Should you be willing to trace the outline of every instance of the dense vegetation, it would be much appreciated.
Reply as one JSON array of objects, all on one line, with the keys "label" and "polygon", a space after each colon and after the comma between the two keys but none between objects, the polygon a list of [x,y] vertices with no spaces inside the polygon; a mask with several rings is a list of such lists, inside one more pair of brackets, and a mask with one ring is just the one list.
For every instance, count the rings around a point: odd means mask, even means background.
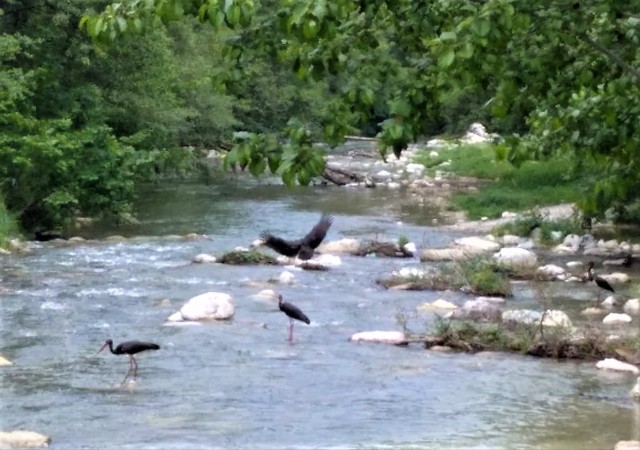
[{"label": "dense vegetation", "polygon": [[436,133],[458,131],[477,119],[505,137],[497,156],[517,165],[533,159],[560,158],[572,178],[582,174],[585,190],[578,200],[586,213],[598,215],[611,208],[624,217],[639,209],[636,194],[640,187],[638,156],[640,137],[640,4],[610,0],[537,4],[521,0],[352,1],[348,0],[134,0],[112,3],[94,0],[7,0],[0,3],[0,188],[8,209],[28,228],[56,226],[76,214],[122,217],[128,210],[136,182],[188,168],[194,152],[182,148],[233,147],[226,159],[259,174],[267,169],[281,176],[287,184],[307,183],[325,167],[321,153],[311,144],[319,138],[334,146],[348,133],[379,134],[383,157],[390,151],[397,155],[411,142]]},{"label": "dense vegetation", "polygon": [[[91,0],[57,2],[46,0],[11,0],[0,3],[0,192],[7,209],[27,232],[46,230],[63,225],[77,215],[89,215],[106,219],[125,220],[131,206],[137,182],[191,172],[201,150],[231,146],[232,133],[238,129],[264,133],[283,128],[294,113],[310,123],[314,120],[312,107],[324,98],[324,84],[305,84],[273,61],[261,60],[250,66],[245,76],[226,90],[221,89],[221,74],[230,72],[232,67],[223,56],[228,33],[215,33],[212,28],[193,19],[150,27],[144,34],[120,41],[117,45],[98,45],[77,27],[82,16],[105,8],[106,2]],[[2,216],[10,220],[3,207]]]}]

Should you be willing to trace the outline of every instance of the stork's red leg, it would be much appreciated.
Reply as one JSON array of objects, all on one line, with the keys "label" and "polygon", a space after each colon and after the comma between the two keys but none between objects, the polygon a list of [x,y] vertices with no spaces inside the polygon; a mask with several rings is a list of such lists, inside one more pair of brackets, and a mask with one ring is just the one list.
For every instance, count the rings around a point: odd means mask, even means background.
[{"label": "stork's red leg", "polygon": [[289,319],[289,336],[288,338],[289,342],[292,342],[293,338],[293,330],[294,324],[292,319]]},{"label": "stork's red leg", "polygon": [[133,364],[134,370],[134,380],[136,379],[137,375],[137,371],[138,367],[137,362],[134,356],[132,354],[131,356],[131,360]]},{"label": "stork's red leg", "polygon": [[133,367],[132,364],[132,355],[130,355],[130,362],[128,371],[125,377],[121,383],[121,385],[125,385],[124,384],[129,376]]}]

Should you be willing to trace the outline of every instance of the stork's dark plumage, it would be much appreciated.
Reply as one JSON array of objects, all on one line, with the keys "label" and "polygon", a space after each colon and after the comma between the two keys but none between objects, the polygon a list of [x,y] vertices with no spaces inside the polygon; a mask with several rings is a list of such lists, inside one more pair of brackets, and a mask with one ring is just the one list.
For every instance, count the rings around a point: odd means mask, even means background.
[{"label": "stork's dark plumage", "polygon": [[331,216],[323,213],[319,221],[302,239],[294,240],[286,240],[266,232],[261,234],[261,238],[262,244],[270,248],[283,255],[290,257],[297,257],[303,260],[308,260],[313,256],[314,250],[318,247],[325,237],[332,223],[333,219]]},{"label": "stork's dark plumage", "polygon": [[289,335],[288,340],[291,342],[293,338],[294,319],[301,321],[307,324],[310,324],[310,319],[296,306],[290,303],[284,301],[282,295],[278,296],[279,305],[279,309],[286,314],[289,318]]},{"label": "stork's dark plumage", "polygon": [[590,261],[588,265],[587,272],[589,282],[590,281],[594,281],[599,288],[598,295],[598,303],[600,300],[601,290],[605,290],[615,294],[615,291],[608,281],[596,275],[594,269],[594,261]]},{"label": "stork's dark plumage", "polygon": [[129,369],[122,383],[123,384],[127,379],[133,368],[134,374],[134,381],[137,375],[137,363],[133,355],[148,350],[159,350],[160,346],[154,343],[137,341],[128,341],[120,343],[114,350],[113,345],[113,341],[108,338],[98,352],[99,354],[107,345],[112,354],[118,355],[125,354],[129,354],[130,362]]}]

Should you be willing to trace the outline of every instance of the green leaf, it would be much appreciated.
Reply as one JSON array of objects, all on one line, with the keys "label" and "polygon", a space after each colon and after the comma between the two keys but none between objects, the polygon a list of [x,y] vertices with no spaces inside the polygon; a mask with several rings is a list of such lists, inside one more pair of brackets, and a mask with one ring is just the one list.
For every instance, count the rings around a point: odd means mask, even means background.
[{"label": "green leaf", "polygon": [[442,42],[449,41],[455,41],[457,37],[456,33],[452,31],[447,31],[440,34],[440,39]]},{"label": "green leaf", "polygon": [[263,173],[266,167],[266,163],[264,159],[265,158],[259,157],[261,158],[256,158],[254,157],[249,164],[249,170],[252,175],[257,177]]},{"label": "green leaf", "polygon": [[454,62],[455,58],[455,51],[451,48],[449,48],[443,53],[439,56],[438,61],[438,67],[442,68],[446,68],[450,66]]}]

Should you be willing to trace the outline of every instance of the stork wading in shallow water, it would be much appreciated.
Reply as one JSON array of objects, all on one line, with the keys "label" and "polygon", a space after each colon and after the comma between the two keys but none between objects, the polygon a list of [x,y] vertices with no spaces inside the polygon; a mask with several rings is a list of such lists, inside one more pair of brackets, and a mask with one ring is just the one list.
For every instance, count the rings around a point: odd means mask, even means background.
[{"label": "stork wading in shallow water", "polygon": [[597,300],[600,304],[601,293],[602,289],[608,291],[615,294],[615,291],[608,281],[607,281],[601,277],[596,275],[594,269],[594,265],[595,265],[593,261],[588,263],[587,272],[587,281],[594,281],[598,288],[598,298]]},{"label": "stork wading in shallow water", "polygon": [[294,320],[298,320],[310,325],[310,319],[296,306],[290,303],[284,301],[282,295],[278,295],[278,301],[279,309],[287,315],[289,319],[289,332],[288,341],[292,343],[293,337]]},{"label": "stork wading in shallow water", "polygon": [[149,350],[159,350],[160,346],[154,343],[137,341],[126,341],[121,343],[114,349],[112,340],[108,338],[98,352],[99,353],[107,347],[107,345],[112,354],[118,355],[125,354],[129,355],[130,360],[129,369],[124,379],[121,384],[124,384],[133,369],[134,371],[133,379],[136,379],[138,366],[134,356],[132,355]]},{"label": "stork wading in shallow water", "polygon": [[316,224],[303,238],[296,240],[286,240],[266,232],[261,233],[261,239],[256,242],[252,247],[264,245],[285,256],[292,257],[297,257],[301,260],[308,260],[312,258],[315,250],[324,239],[333,221],[333,217],[327,214],[323,213],[320,219]]}]

